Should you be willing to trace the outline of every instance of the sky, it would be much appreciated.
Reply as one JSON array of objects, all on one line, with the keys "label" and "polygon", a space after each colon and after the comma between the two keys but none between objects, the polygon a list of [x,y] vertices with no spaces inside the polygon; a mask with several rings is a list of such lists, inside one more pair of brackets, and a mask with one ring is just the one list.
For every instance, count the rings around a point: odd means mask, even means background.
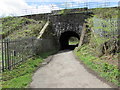
[{"label": "sky", "polygon": [[54,10],[59,10],[63,9],[67,8],[65,9],[76,8],[82,8],[87,6],[88,8],[103,7],[105,6],[110,7],[118,6],[118,4],[119,0],[0,0],[0,17],[11,16],[20,16],[34,14],[45,13],[49,13]]}]

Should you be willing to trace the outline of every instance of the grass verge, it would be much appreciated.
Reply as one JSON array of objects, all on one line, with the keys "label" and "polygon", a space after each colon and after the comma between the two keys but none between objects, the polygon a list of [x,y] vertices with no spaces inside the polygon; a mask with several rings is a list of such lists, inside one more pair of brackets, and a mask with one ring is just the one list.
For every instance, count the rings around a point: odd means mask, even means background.
[{"label": "grass verge", "polygon": [[0,87],[5,88],[26,88],[28,84],[32,81],[32,75],[35,71],[41,64],[43,61],[43,59],[47,58],[48,56],[55,53],[55,51],[50,52],[44,53],[39,56],[32,58],[29,59],[20,65],[16,67],[18,68],[16,68],[10,71],[6,71],[0,74],[2,74],[2,86]]},{"label": "grass verge", "polygon": [[82,47],[78,49],[77,47],[74,51],[74,52],[79,59],[86,65],[91,69],[98,73],[101,77],[105,78],[106,80],[111,82],[115,84],[116,86],[120,86],[119,77],[120,73],[118,67],[118,66],[110,64],[101,59],[102,58],[96,57],[94,56],[92,51],[90,49],[88,45],[86,45],[82,46]]}]

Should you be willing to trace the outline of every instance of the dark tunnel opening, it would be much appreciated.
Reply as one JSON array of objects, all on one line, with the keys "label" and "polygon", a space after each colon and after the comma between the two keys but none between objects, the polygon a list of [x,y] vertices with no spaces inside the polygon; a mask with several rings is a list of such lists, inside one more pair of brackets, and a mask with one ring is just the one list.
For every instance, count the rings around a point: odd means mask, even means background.
[{"label": "dark tunnel opening", "polygon": [[72,31],[67,31],[63,33],[62,33],[59,40],[60,44],[60,49],[63,50],[67,49],[74,50],[76,46],[77,48],[78,44],[78,43],[74,45],[75,44],[71,45],[69,43],[69,39],[72,37],[77,38],[78,42],[80,38],[80,37],[76,32]]}]

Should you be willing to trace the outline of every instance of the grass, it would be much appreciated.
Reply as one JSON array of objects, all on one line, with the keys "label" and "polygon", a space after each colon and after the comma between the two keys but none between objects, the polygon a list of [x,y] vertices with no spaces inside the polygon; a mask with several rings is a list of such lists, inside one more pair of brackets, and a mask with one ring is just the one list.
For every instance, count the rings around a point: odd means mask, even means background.
[{"label": "grass", "polygon": [[4,84],[8,84],[2,88],[24,88],[27,84],[31,82],[31,79],[32,75],[30,74],[26,74],[26,75],[18,77],[19,78],[10,79],[12,80],[6,81],[8,82]]},{"label": "grass", "polygon": [[8,37],[12,39],[15,39],[27,37],[36,37],[40,34],[39,33],[44,25],[45,23],[45,21],[44,21],[39,24],[30,24],[22,27],[21,30],[17,30],[10,34]]},{"label": "grass", "polygon": [[79,43],[76,41],[71,41],[70,40],[69,45],[75,45]]},{"label": "grass", "polygon": [[114,65],[108,63],[103,60],[102,60],[99,58],[94,56],[92,51],[88,48],[91,48],[87,45],[86,45],[82,46],[82,47],[78,49],[78,52],[76,48],[75,50],[75,53],[83,63],[96,72],[102,77],[118,86],[120,86],[120,83],[118,79],[119,79],[120,71],[119,73],[118,66]]},{"label": "grass", "polygon": [[6,71],[2,73],[2,88],[23,88],[27,87],[27,86],[32,80],[32,76],[36,69],[40,66],[43,61],[43,59],[56,52],[57,51],[51,51],[53,52],[44,53],[37,57],[31,58],[29,59],[25,62],[20,65],[16,68],[10,71]]},{"label": "grass", "polygon": [[78,38],[74,37],[70,37],[69,40],[69,45],[77,45],[79,42]]},{"label": "grass", "polygon": [[25,37],[38,36],[40,31],[46,22],[45,20],[39,20],[37,21],[33,19],[29,19],[24,17],[4,17],[6,18],[2,18],[2,34],[5,39],[5,37],[13,39],[21,38]]}]

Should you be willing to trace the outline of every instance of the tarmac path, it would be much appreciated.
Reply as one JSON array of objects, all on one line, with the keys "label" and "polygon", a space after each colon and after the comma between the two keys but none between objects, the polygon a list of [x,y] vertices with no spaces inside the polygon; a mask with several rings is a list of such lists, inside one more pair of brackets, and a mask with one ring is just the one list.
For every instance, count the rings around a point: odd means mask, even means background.
[{"label": "tarmac path", "polygon": [[76,59],[73,54],[72,51],[67,51],[65,52],[60,52],[57,54],[55,54],[49,64],[45,65],[45,66],[38,69],[34,74],[32,79],[34,80],[30,83],[30,87],[33,88],[111,88],[110,86],[102,81],[92,74],[87,71],[81,63],[77,60]]}]

